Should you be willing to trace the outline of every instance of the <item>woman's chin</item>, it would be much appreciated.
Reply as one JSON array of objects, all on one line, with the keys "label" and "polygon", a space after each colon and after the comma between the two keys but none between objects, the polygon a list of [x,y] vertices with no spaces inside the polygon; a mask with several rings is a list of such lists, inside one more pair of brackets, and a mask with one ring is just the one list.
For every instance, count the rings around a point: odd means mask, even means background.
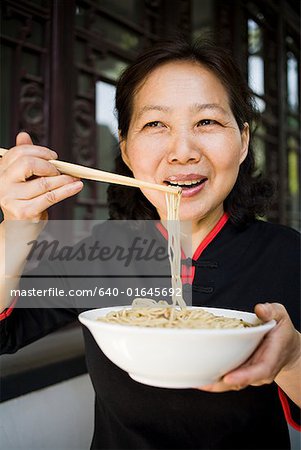
[{"label": "woman's chin", "polygon": [[206,213],[199,212],[197,213],[189,211],[185,211],[184,209],[184,211],[180,211],[179,217],[181,222],[185,222],[196,223],[200,221],[206,217]]}]

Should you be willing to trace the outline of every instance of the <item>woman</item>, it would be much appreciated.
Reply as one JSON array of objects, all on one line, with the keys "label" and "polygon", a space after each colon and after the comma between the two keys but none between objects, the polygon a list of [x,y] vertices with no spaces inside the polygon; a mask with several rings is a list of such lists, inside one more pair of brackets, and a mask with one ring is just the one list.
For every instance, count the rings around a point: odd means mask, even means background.
[{"label": "woman", "polygon": [[[254,158],[251,145],[251,125],[255,115],[251,95],[238,70],[226,52],[208,43],[193,46],[180,42],[166,42],[154,47],[144,54],[124,72],[117,86],[116,102],[119,124],[121,157],[117,164],[118,172],[160,184],[180,185],[183,189],[180,218],[192,222],[193,304],[254,310],[264,322],[274,318],[278,323],[248,361],[239,368],[225,375],[219,383],[198,389],[176,390],[155,388],[134,382],[103,355],[88,332],[84,329],[88,369],[96,392],[95,427],[92,448],[232,448],[289,448],[289,438],[278,390],[283,402],[300,405],[300,352],[298,279],[299,275],[297,250],[299,235],[294,230],[256,220],[256,214],[263,213],[270,191],[269,185],[254,176]],[[18,135],[16,146],[1,160],[1,187],[0,200],[5,220],[26,219],[36,223],[45,218],[49,206],[79,192],[83,183],[59,173],[47,160],[57,157],[51,150],[32,145],[28,135]],[[75,307],[56,310],[11,310],[6,283],[2,296],[4,351],[11,352],[74,319],[78,311]],[[166,219],[165,197],[154,191],[128,191],[124,188],[114,187],[109,190],[110,216],[114,219]],[[15,273],[19,272],[28,251],[22,244],[39,233],[39,224],[30,223],[16,245],[20,247],[20,256],[15,263]],[[27,322],[42,324],[27,328]],[[34,174],[37,178],[26,180]]]}]

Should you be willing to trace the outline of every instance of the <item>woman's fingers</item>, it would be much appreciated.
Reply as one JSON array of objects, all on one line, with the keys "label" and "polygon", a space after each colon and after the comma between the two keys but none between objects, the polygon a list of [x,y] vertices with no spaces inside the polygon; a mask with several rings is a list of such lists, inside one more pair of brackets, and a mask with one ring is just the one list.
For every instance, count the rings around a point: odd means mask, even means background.
[{"label": "woman's fingers", "polygon": [[45,216],[45,212],[50,206],[76,194],[82,189],[83,185],[81,181],[66,175],[61,175],[54,165],[48,161],[57,158],[57,153],[45,147],[33,145],[31,138],[27,133],[23,132],[18,134],[16,141],[16,146],[10,149],[0,160],[0,174],[1,178],[0,189],[0,204],[6,220],[13,220],[17,219],[22,220],[38,220]]},{"label": "woman's fingers", "polygon": [[15,182],[22,182],[33,176],[46,176],[46,177],[59,175],[60,173],[53,164],[44,159],[38,157],[30,156],[24,156],[18,160],[12,163],[2,172],[2,176],[5,177],[6,181]]},{"label": "woman's fingers", "polygon": [[76,178],[66,175],[60,175],[56,176],[43,176],[21,183],[16,183],[12,189],[11,196],[17,199],[22,200],[27,200],[32,199],[48,192],[56,189],[60,187],[80,180]]},{"label": "woman's fingers", "polygon": [[227,384],[222,380],[220,381],[210,385],[201,386],[199,389],[208,392],[217,393],[222,392],[226,392],[232,390],[238,391],[246,387],[248,385],[244,384],[235,384],[231,385]]},{"label": "woman's fingers", "polygon": [[249,385],[258,386],[271,383],[283,369],[290,366],[294,361],[298,355],[298,345],[296,345],[296,332],[284,306],[278,303],[256,304],[255,311],[259,318],[265,322],[274,319],[277,323],[275,327],[268,333],[255,351],[248,360],[239,367],[225,375],[219,382],[209,385],[199,388],[209,392],[222,392],[232,390],[239,390]]},{"label": "woman's fingers", "polygon": [[83,187],[83,182],[79,180],[69,184],[67,184],[56,189],[47,192],[31,200],[31,204],[30,208],[31,208],[35,211],[41,212],[53,205],[65,199],[74,195],[79,192]]},{"label": "woman's fingers", "polygon": [[225,375],[221,380],[214,384],[201,387],[201,389],[210,392],[223,392],[231,390],[240,390],[249,385],[256,386],[272,383],[275,377],[280,369],[277,363],[277,358],[267,355],[263,352],[262,356],[258,358],[258,355],[255,359],[251,358],[239,368]]},{"label": "woman's fingers", "polygon": [[283,321],[287,321],[291,322],[289,317],[285,308],[282,304],[278,303],[260,303],[256,305],[254,310],[257,316],[264,322],[266,322],[274,319],[279,324]]},{"label": "woman's fingers", "polygon": [[0,205],[6,220],[40,220],[50,206],[76,194],[82,189],[83,183],[78,179],[61,174],[49,160],[59,157],[55,152],[45,147],[37,146],[33,145],[31,138],[27,133],[23,132],[18,134],[16,141],[16,146],[10,149],[0,160],[0,174],[1,178],[0,189]]},{"label": "woman's fingers", "polygon": [[268,343],[264,342],[249,360],[239,368],[232,372],[224,376],[223,381],[226,385],[253,385],[255,386],[272,383],[281,368],[279,362],[279,354],[281,351],[282,346],[276,342],[272,348]]},{"label": "woman's fingers", "polygon": [[19,132],[16,138],[16,146],[17,146],[25,144],[33,145],[33,142],[30,136],[27,132],[25,132],[21,131],[23,132]]},{"label": "woman's fingers", "polygon": [[25,144],[27,145],[21,145],[17,147],[12,148],[6,152],[6,154],[0,159],[1,165],[1,172],[7,169],[15,163],[18,163],[25,158],[33,157],[38,158],[45,160],[57,159],[58,156],[57,153],[45,147],[36,146]]},{"label": "woman's fingers", "polygon": [[29,220],[34,219],[38,217],[46,210],[51,206],[61,201],[78,193],[82,188],[84,184],[80,181],[70,183],[66,184],[56,189],[47,192],[32,199],[28,200],[10,200],[9,205],[9,209],[10,214],[14,219],[21,220]]}]

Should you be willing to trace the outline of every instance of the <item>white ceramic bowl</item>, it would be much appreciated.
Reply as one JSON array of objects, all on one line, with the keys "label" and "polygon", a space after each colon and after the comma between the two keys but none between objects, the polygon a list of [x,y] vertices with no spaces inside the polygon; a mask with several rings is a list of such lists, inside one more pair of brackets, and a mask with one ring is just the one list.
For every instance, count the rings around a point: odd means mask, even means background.
[{"label": "white ceramic bowl", "polygon": [[[247,328],[225,329],[179,329],[151,328],[119,325],[97,321],[97,318],[106,315],[109,311],[125,308],[120,306],[90,310],[80,314],[79,319],[90,331],[104,354],[119,367],[127,372],[134,380],[151,386],[171,388],[191,388],[215,382],[226,373],[242,364],[254,351],[265,334],[277,323],[273,320],[259,326]],[[203,308],[213,314],[228,317],[241,318],[250,323],[257,323],[258,319],[255,314],[233,310],[213,308]]]}]

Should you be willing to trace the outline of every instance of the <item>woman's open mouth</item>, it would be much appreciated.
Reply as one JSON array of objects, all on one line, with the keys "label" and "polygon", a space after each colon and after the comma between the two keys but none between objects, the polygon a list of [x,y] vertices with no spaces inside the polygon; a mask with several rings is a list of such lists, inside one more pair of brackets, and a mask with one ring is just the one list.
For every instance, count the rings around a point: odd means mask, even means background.
[{"label": "woman's open mouth", "polygon": [[170,186],[179,187],[182,189],[182,197],[190,197],[196,194],[202,190],[205,184],[208,179],[207,177],[194,175],[187,175],[181,179],[180,176],[175,176],[171,177],[164,182],[166,184]]}]

